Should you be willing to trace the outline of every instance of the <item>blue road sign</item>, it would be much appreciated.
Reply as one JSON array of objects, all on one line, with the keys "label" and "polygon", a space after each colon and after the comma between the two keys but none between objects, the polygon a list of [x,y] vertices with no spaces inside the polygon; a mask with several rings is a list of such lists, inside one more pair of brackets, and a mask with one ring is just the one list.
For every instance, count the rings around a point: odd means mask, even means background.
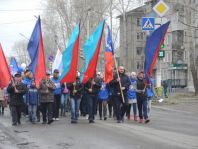
[{"label": "blue road sign", "polygon": [[149,17],[143,17],[142,20],[142,29],[143,31],[150,30],[151,31],[155,29],[155,18]]},{"label": "blue road sign", "polygon": [[53,55],[49,55],[48,59],[49,61],[53,61],[54,57]]}]

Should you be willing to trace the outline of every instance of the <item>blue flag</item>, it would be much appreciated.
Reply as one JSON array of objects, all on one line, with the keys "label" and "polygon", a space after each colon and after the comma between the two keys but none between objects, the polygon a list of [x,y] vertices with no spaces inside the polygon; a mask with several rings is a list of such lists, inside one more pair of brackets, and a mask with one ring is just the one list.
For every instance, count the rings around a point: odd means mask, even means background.
[{"label": "blue flag", "polygon": [[153,69],[157,59],[161,46],[164,41],[165,35],[169,26],[170,22],[170,21],[166,23],[161,26],[157,29],[149,36],[147,38],[145,50],[145,62],[144,69],[146,77],[147,83],[151,82],[149,80],[152,74]]},{"label": "blue flag", "polygon": [[30,70],[33,72],[35,79],[36,86],[38,87],[41,80],[45,77],[46,73],[45,57],[44,52],[44,48],[42,35],[41,28],[41,22],[40,17],[39,17],[34,28],[30,39],[28,45],[28,50],[27,48],[31,61],[31,63],[29,65]]},{"label": "blue flag", "polygon": [[13,57],[12,56],[10,63],[10,70],[12,75],[14,75],[18,72],[20,71],[20,67],[19,69],[16,59]]},{"label": "blue flag", "polygon": [[96,72],[96,68],[98,59],[98,56],[100,51],[100,47],[102,39],[103,30],[105,21],[103,20],[98,26],[95,30],[90,36],[87,40],[83,47],[85,58],[85,65],[82,70],[81,73],[81,81],[84,83],[86,83],[89,79],[94,77]]}]

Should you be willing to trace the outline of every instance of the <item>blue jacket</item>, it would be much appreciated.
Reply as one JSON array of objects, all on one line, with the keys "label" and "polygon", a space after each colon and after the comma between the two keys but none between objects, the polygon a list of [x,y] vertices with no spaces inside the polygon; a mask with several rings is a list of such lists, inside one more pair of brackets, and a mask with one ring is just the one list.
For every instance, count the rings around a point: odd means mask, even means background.
[{"label": "blue jacket", "polygon": [[54,95],[58,95],[61,94],[62,91],[61,86],[60,80],[61,82],[60,77],[57,79],[55,79],[54,77],[51,79],[53,83],[54,83],[56,87],[54,91]]},{"label": "blue jacket", "polygon": [[29,87],[30,89],[30,85],[32,84],[32,79],[30,79],[26,77],[24,77],[22,81],[22,83],[24,83],[28,89]]},{"label": "blue jacket", "polygon": [[28,93],[27,100],[30,105],[38,105],[38,89],[37,91],[36,87],[30,87]]},{"label": "blue jacket", "polygon": [[149,87],[147,87],[147,96],[149,97],[153,97],[154,93],[153,93],[152,89],[154,85],[154,79],[152,77],[150,80],[151,86]]},{"label": "blue jacket", "polygon": [[103,101],[108,100],[109,94],[109,92],[107,88],[105,83],[103,82],[102,81],[102,86],[100,90],[99,91],[98,95],[98,99]]},{"label": "blue jacket", "polygon": [[132,78],[130,78],[130,80],[131,84],[127,93],[128,100],[129,99],[136,99],[136,86],[137,80]]}]

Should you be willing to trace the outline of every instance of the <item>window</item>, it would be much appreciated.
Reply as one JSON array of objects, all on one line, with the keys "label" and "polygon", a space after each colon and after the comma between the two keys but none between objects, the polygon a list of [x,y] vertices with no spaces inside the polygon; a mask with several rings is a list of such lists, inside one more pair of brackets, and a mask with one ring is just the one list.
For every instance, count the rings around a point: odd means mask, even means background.
[{"label": "window", "polygon": [[140,36],[138,32],[137,35],[137,39],[140,39]]},{"label": "window", "polygon": [[143,47],[136,47],[136,55],[141,55],[143,51]]},{"label": "window", "polygon": [[136,61],[136,69],[138,70],[142,70],[144,67],[144,62],[142,61]]},{"label": "window", "polygon": [[178,31],[173,31],[172,34],[172,48],[175,50],[179,49],[180,51],[181,47],[182,45],[183,47],[184,39],[184,31],[182,30],[176,30]]},{"label": "window", "polygon": [[137,18],[137,26],[141,26],[140,18]]},{"label": "window", "polygon": [[142,31],[140,35],[142,36],[140,37],[142,40],[144,35]]},{"label": "window", "polygon": [[139,70],[140,68],[140,62],[138,60],[136,63],[136,69]]},{"label": "window", "polygon": [[144,33],[142,32],[137,32],[137,39],[143,39],[144,35]]}]

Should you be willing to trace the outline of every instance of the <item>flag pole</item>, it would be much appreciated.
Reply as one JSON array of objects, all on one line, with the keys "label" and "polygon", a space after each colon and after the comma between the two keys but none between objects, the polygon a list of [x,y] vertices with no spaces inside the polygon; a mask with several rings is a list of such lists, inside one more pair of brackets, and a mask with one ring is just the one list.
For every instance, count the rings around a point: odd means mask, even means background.
[{"label": "flag pole", "polygon": [[123,103],[125,102],[124,96],[121,84],[121,82],[118,70],[117,62],[115,56],[115,54],[113,54],[114,61],[117,75],[119,80],[118,83],[119,81],[120,92],[121,90],[121,95]]}]

